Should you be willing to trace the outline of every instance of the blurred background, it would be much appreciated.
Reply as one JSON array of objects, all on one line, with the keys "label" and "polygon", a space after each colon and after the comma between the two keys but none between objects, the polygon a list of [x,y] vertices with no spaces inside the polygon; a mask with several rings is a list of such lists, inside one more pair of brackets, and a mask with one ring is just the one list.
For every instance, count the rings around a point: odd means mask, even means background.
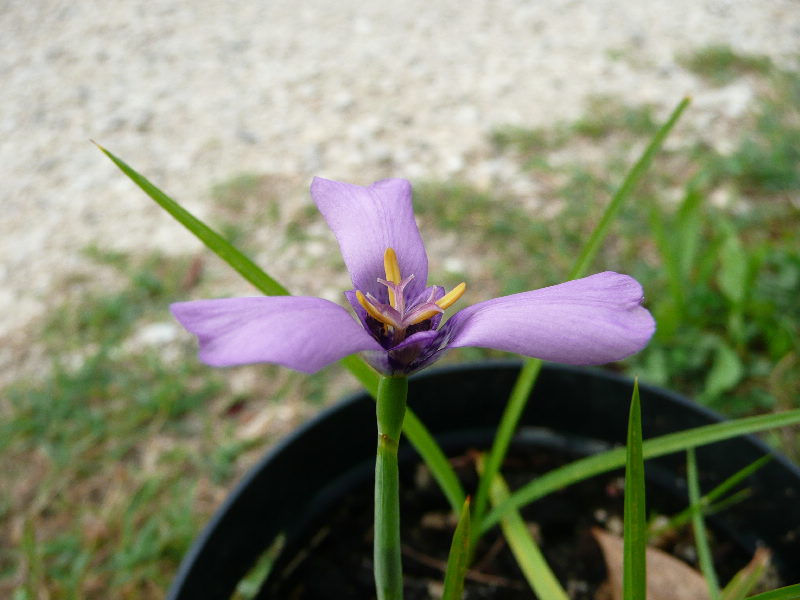
[{"label": "blurred background", "polygon": [[[694,100],[621,216],[593,269],[629,272],[642,282],[660,329],[647,351],[613,368],[686,394],[732,417],[798,407],[800,347],[800,4],[793,0],[642,3],[623,0],[432,2],[215,1],[79,2],[5,0],[0,15],[0,175],[0,387],[0,596],[12,598],[161,598],[189,544],[234,483],[272,443],[356,385],[335,366],[309,378],[267,365],[216,371],[197,362],[193,340],[173,322],[166,308],[171,301],[256,293],[120,174],[89,140],[103,144],[221,232],[294,292],[340,300],[349,283],[333,240],[307,194],[314,174],[361,184],[391,176],[410,178],[434,280],[447,286],[467,280],[467,303],[562,281],[611,195],[656,129],[685,95]],[[797,460],[798,433],[784,430],[766,438]],[[473,350],[454,352],[449,360],[477,360],[500,355]]]}]

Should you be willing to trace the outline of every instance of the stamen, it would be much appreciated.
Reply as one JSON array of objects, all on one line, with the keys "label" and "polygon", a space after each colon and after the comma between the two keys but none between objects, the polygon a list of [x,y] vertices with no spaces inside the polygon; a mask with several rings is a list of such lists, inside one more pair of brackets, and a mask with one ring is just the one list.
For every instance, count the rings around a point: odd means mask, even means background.
[{"label": "stamen", "polygon": [[396,324],[392,322],[389,318],[379,311],[364,295],[360,290],[356,290],[356,297],[359,303],[371,317],[383,324],[393,326],[393,328]]},{"label": "stamen", "polygon": [[433,317],[435,315],[443,312],[443,310],[439,308],[432,308],[427,310],[422,311],[415,315],[407,322],[407,326],[415,325]]},{"label": "stamen", "polygon": [[464,293],[466,288],[466,283],[462,282],[439,300],[435,302],[436,308],[432,308],[423,311],[413,317],[406,325],[415,325],[433,317],[453,305]]},{"label": "stamen", "polygon": [[[398,285],[401,281],[401,275],[399,265],[395,251],[391,248],[386,248],[384,256],[384,266],[387,281]],[[389,303],[393,308],[397,309],[397,299],[394,291],[391,286],[388,286]]]},{"label": "stamen", "polygon": [[464,293],[466,288],[465,281],[459,284],[435,303],[442,309],[446,309],[453,305]]}]

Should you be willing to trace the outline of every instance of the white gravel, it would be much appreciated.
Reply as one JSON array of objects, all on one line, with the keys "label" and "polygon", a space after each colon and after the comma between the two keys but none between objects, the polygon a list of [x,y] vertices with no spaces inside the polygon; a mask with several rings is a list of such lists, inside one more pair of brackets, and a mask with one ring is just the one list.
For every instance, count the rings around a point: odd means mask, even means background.
[{"label": "white gravel", "polygon": [[[0,347],[15,347],[7,343],[59,296],[54,284],[84,263],[78,251],[90,243],[122,249],[145,247],[180,252],[197,244],[126,180],[88,140],[95,139],[128,161],[202,215],[212,184],[239,172],[254,171],[308,178],[315,174],[364,183],[389,174],[411,178],[459,176],[487,186],[497,174],[487,152],[485,134],[498,124],[540,125],[577,116],[587,95],[602,93],[623,96],[631,102],[653,101],[668,111],[685,94],[694,95],[693,119],[745,110],[751,94],[745,83],[714,91],[676,65],[675,54],[711,43],[724,43],[740,51],[762,53],[784,62],[796,59],[800,45],[800,3],[796,0],[672,0],[665,2],[622,0],[521,0],[365,2],[361,0],[192,0],[65,1],[51,0],[1,0],[0,5],[0,176]],[[0,358],[0,369],[14,364],[8,353]]]}]

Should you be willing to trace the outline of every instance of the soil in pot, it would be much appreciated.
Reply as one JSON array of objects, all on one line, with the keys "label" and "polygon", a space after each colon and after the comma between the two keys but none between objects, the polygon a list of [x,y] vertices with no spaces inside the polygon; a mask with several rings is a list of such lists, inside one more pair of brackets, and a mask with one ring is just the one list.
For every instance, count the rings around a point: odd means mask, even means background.
[{"label": "soil in pot", "polygon": [[[311,523],[302,542],[282,553],[258,598],[263,600],[368,599],[375,597],[372,570],[372,482],[366,481]],[[623,502],[623,472],[614,472],[585,481],[540,500],[523,510],[523,516],[533,530],[552,569],[574,600],[595,600],[607,577],[603,557],[591,534],[592,527],[600,527],[616,533],[621,533]],[[448,506],[424,465],[406,464],[401,468],[402,538],[404,545],[405,600],[428,600],[439,597],[444,567],[454,526]],[[475,564],[466,582],[464,600],[529,599],[533,596],[499,530],[495,528],[483,538],[477,551]],[[502,470],[512,488],[518,487],[531,479],[577,458],[562,449],[529,445],[514,448]],[[721,581],[727,581],[751,559],[746,551],[715,528],[711,526],[715,562]],[[648,513],[671,515],[686,507],[685,498],[648,480]],[[694,566],[693,540],[687,530],[664,541],[662,548]],[[468,449],[452,461],[467,490],[475,489],[474,451]]]}]

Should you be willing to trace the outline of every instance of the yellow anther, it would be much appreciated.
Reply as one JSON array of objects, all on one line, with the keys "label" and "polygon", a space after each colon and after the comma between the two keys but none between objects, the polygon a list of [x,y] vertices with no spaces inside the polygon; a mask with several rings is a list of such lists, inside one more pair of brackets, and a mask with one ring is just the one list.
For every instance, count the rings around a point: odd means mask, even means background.
[{"label": "yellow anther", "polygon": [[[397,284],[401,283],[401,275],[399,265],[395,251],[391,248],[386,248],[384,256],[384,265],[386,277],[386,281]],[[389,302],[392,307],[396,309],[398,308],[394,292],[390,287],[388,291],[389,297]]]},{"label": "yellow anther", "polygon": [[384,324],[394,326],[395,324],[393,323],[376,308],[364,295],[361,291],[356,290],[356,297],[359,303],[371,317]]},{"label": "yellow anther", "polygon": [[423,312],[415,316],[413,320],[409,325],[412,325],[420,323],[432,317],[453,305],[464,293],[466,288],[466,283],[462,282],[452,290],[436,302],[434,303],[442,310],[431,309]]},{"label": "yellow anther", "polygon": [[384,255],[384,264],[386,276],[386,281],[398,284],[401,280],[400,268],[395,251],[391,248],[387,248]]},{"label": "yellow anther", "polygon": [[466,287],[465,281],[459,284],[435,303],[442,309],[446,309],[453,305],[464,294]]}]

